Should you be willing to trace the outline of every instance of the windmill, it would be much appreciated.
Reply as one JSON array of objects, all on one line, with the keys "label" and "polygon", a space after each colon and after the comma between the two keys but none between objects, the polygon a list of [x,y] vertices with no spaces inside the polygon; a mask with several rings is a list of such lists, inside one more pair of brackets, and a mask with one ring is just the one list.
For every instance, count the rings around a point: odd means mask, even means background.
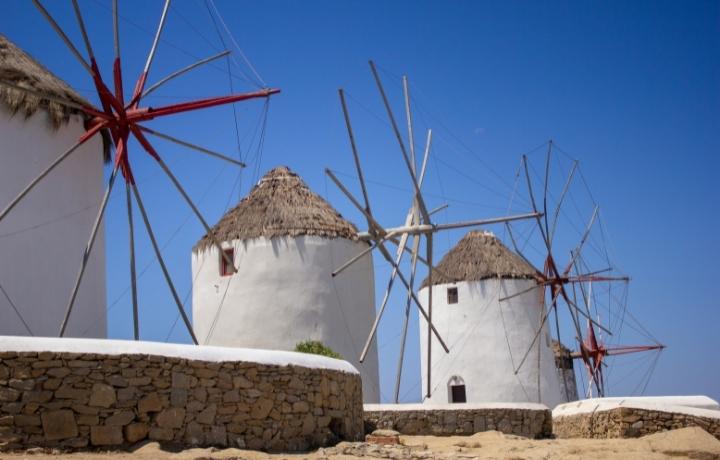
[{"label": "windmill", "polygon": [[[579,238],[578,242],[570,248],[566,263],[562,264],[556,246],[559,219],[564,212],[563,204],[567,203],[573,181],[580,181],[587,189],[587,184],[579,169],[579,162],[573,159],[558,196],[554,197],[550,189],[552,162],[559,151],[551,139],[547,144],[543,176],[531,167],[528,155],[523,155],[516,179],[524,180],[531,206],[538,216],[535,220],[536,224],[529,233],[539,234],[542,269],[535,268],[536,286],[500,299],[501,302],[535,289],[542,289],[543,307],[544,311],[540,326],[515,370],[516,374],[525,365],[551,313],[554,317],[556,339],[561,342],[561,329],[558,311],[564,304],[578,345],[578,351],[572,352],[569,357],[581,360],[588,374],[588,395],[592,395],[593,385],[600,397],[604,396],[606,391],[603,370],[605,358],[609,356],[657,350],[662,350],[664,346],[645,333],[656,344],[631,346],[606,346],[598,336],[598,330],[613,337],[613,328],[592,312],[598,308],[593,304],[598,295],[593,290],[593,286],[604,285],[608,293],[608,317],[620,318],[618,329],[622,328],[622,319],[627,309],[625,294],[620,298],[612,294],[612,286],[620,285],[626,290],[630,279],[613,264],[606,249],[598,261],[590,262],[585,250],[591,244],[591,233],[595,227],[601,226],[599,207],[588,191],[592,208],[590,217],[581,229],[576,226],[574,230]],[[519,235],[509,222],[505,227],[515,252],[534,267],[527,252],[528,235],[524,242],[520,241]],[[533,187],[533,177],[541,182],[543,193],[538,204]],[[548,202],[552,199],[556,200],[554,209],[548,210]],[[577,203],[571,198],[575,210],[579,212]],[[565,395],[569,394],[565,380]],[[586,322],[585,332],[581,325]]]},{"label": "windmill", "polygon": [[[127,209],[133,313],[134,338],[139,341],[138,306],[136,280],[133,214],[133,197],[141,217],[166,282],[193,343],[198,343],[161,253],[145,207],[133,175],[132,165],[128,154],[130,140],[134,139],[139,145],[158,165],[190,208],[209,235],[213,235],[207,222],[178,179],[172,172],[148,138],[155,136],[197,152],[223,160],[243,168],[243,163],[230,157],[152,129],[146,123],[156,119],[257,98],[268,98],[280,90],[268,88],[253,92],[228,95],[154,107],[144,105],[143,100],[151,93],[168,82],[196,68],[229,55],[228,50],[201,60],[178,70],[148,86],[148,78],[170,7],[170,0],[165,1],[156,31],[142,71],[129,98],[123,87],[121,58],[118,1],[114,0],[112,10],[114,46],[114,60],[112,68],[112,81],[109,85],[103,80],[83,18],[82,13],[77,0],[72,0],[73,9],[86,51],[86,57],[81,53],[58,23],[39,0],[32,0],[35,6],[65,44],[76,60],[91,78],[100,103],[99,107],[41,94],[34,94],[33,89],[0,79],[0,84],[19,92],[28,93],[84,114],[88,120],[86,132],[26,185],[21,192],[0,211],[0,222],[40,183],[56,168],[88,141],[103,132],[109,133],[115,150],[110,176],[82,256],[82,260],[59,329],[59,336],[64,336],[82,280],[119,171],[124,179]],[[233,262],[226,257],[226,262],[234,270]],[[213,243],[220,249],[219,242],[213,237]]]},{"label": "windmill", "polygon": [[[369,65],[397,142],[413,188],[413,200],[403,225],[395,227],[383,227],[373,215],[343,89],[338,90],[356,170],[362,193],[362,203],[356,198],[331,170],[326,169],[326,174],[366,219],[368,230],[359,234],[359,238],[370,243],[369,247],[362,253],[344,263],[333,272],[333,277],[376,248],[392,269],[382,301],[359,359],[363,361],[376,335],[378,326],[386,309],[395,279],[399,279],[407,292],[394,398],[398,402],[407,333],[411,307],[414,302],[420,314],[428,324],[427,343],[427,385],[426,398],[430,396],[432,376],[430,370],[432,366],[431,351],[434,337],[445,352],[449,352],[449,348],[432,322],[432,281],[426,309],[416,295],[414,284],[418,261],[427,267],[430,281],[436,270],[433,265],[433,240],[436,233],[447,230],[481,226],[527,219],[539,218],[543,215],[537,211],[503,217],[448,223],[433,223],[432,215],[446,206],[429,210],[421,192],[432,141],[432,131],[428,130],[421,165],[418,169],[414,140],[413,125],[407,76],[402,79],[405,112],[407,127],[408,146],[405,144],[375,64],[370,60]],[[410,252],[411,264],[410,273],[407,277],[399,267],[406,251]],[[425,238],[425,256],[420,255],[421,238]],[[386,244],[391,243],[396,246],[394,258]],[[412,236],[412,244],[407,245]]]}]

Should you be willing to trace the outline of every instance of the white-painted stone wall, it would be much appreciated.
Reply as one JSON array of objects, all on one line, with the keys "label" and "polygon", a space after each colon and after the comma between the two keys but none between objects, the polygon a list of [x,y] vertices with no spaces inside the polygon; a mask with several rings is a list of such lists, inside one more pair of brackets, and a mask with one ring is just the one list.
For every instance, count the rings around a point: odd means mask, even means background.
[{"label": "white-painted stone wall", "polygon": [[[542,314],[541,290],[537,289],[503,302],[499,299],[526,289],[535,284],[533,280],[490,279],[477,282],[463,282],[433,286],[433,323],[451,350],[447,355],[436,339],[432,342],[432,396],[424,401],[428,404],[444,404],[450,402],[449,380],[457,375],[465,382],[467,403],[500,402],[528,402],[541,403],[551,408],[562,402],[559,380],[551,347],[551,340],[546,326],[518,374],[514,373],[540,325]],[[427,321],[420,319],[420,338],[423,397],[426,393],[427,377]],[[458,287],[458,304],[447,304],[447,287]],[[424,287],[419,293],[421,302],[427,307],[428,289]],[[540,346],[540,359],[538,367],[538,341]],[[538,370],[540,393],[538,398]]]},{"label": "white-painted stone wall", "polygon": [[[25,319],[34,335],[56,337],[103,192],[103,163],[101,138],[97,136],[86,143],[53,171],[0,222],[0,282]],[[48,125],[45,112],[39,111],[27,120],[21,113],[13,116],[0,106],[0,208],[4,208],[33,178],[75,142],[84,131],[81,118],[75,117],[55,131]],[[106,337],[105,257],[104,233],[101,228],[66,332],[66,336]],[[0,291],[0,335],[29,335],[4,295]]]},{"label": "white-painted stone wall", "polygon": [[298,342],[317,339],[340,354],[361,372],[364,402],[377,402],[379,398],[377,348],[373,345],[364,363],[359,363],[358,358],[374,319],[374,276],[371,256],[367,255],[333,279],[331,272],[368,246],[364,243],[339,238],[329,239],[311,236],[268,238],[232,242],[238,273],[231,276],[220,276],[220,257],[215,246],[192,254],[193,290],[193,325],[200,343],[211,345],[282,350],[293,350]]}]

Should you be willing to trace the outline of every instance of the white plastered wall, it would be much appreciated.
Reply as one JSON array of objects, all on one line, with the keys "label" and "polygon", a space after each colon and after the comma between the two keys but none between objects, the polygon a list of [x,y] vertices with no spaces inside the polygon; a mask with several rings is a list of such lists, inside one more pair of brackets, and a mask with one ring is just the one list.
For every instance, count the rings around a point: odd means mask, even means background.
[{"label": "white plastered wall", "polygon": [[363,382],[364,401],[370,403],[379,401],[377,345],[372,346],[364,363],[359,363],[358,359],[374,318],[374,278],[371,254],[366,255],[336,277],[332,278],[332,271],[367,247],[365,243],[355,242],[340,238],[330,239],[311,236],[264,238],[232,242],[238,273],[231,276],[220,277],[220,256],[214,246],[192,254],[193,288],[193,325],[199,342],[210,345],[285,350],[294,350],[297,343],[308,340],[318,340],[340,354],[360,371]]},{"label": "white plastered wall", "polygon": [[[433,302],[432,317],[433,323],[451,350],[447,355],[436,339],[432,344],[432,395],[424,401],[429,404],[445,404],[450,402],[448,382],[456,375],[465,382],[467,403],[504,402],[526,402],[541,403],[551,408],[562,402],[559,380],[546,326],[542,332],[525,362],[516,375],[515,371],[530,345],[542,319],[542,306],[539,288],[500,303],[499,299],[526,289],[536,283],[531,280],[490,279],[477,282],[463,282],[433,286]],[[422,385],[423,397],[426,393],[427,377],[427,322],[420,318],[420,336]],[[447,304],[447,287],[456,287],[458,291],[458,304]],[[421,303],[428,305],[428,288],[423,288],[419,293]],[[538,398],[538,370],[540,378],[540,390]]]},{"label": "white plastered wall", "polygon": [[[103,192],[103,167],[102,142],[99,134],[77,150],[34,188],[0,223],[0,283],[27,322],[35,336],[56,336],[58,332]],[[41,110],[28,119],[21,114],[13,116],[0,106],[0,208],[4,208],[29,182],[74,143],[84,131],[82,119],[75,117],[55,131],[49,126],[46,113]],[[107,333],[106,317],[104,233],[101,227],[65,335],[104,338]],[[0,292],[0,335],[29,335],[4,295]]]}]

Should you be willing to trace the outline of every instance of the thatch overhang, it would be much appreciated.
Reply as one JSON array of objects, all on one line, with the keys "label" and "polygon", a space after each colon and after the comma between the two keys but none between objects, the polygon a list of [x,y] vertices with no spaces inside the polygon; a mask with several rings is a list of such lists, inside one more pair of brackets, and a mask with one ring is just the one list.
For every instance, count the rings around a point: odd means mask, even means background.
[{"label": "thatch overhang", "polygon": [[[10,82],[18,86],[28,88],[47,95],[68,100],[80,104],[89,104],[64,82],[0,33],[0,79]],[[0,85],[0,101],[11,113],[20,113],[27,117],[31,116],[41,109],[46,111],[52,126],[56,128],[67,122],[72,114],[82,114],[78,110],[66,107],[35,95]]]},{"label": "thatch overhang", "polygon": [[[435,285],[453,283],[463,281],[481,281],[487,279],[535,279],[536,275],[535,269],[516,254],[509,249],[492,233],[483,231],[470,231],[442,259],[436,266],[437,270],[433,273],[432,284]],[[421,288],[429,286],[427,277],[422,283]]]},{"label": "thatch overhang", "polygon": [[[89,103],[63,81],[52,73],[37,61],[9,40],[4,35],[0,34],[0,79],[28,89],[57,98],[64,99],[78,104],[89,105]],[[14,89],[0,84],[0,102],[12,115],[21,114],[27,119],[42,109],[47,115],[49,124],[53,129],[57,129],[68,122],[73,114],[86,118],[84,113],[76,109],[67,107],[56,102],[25,92]],[[102,130],[104,157],[108,161],[110,143],[109,134]]]},{"label": "thatch overhang", "polygon": [[[262,237],[270,239],[275,237],[316,236],[332,239],[341,238],[352,240],[358,240],[358,232],[356,227],[344,218],[324,199],[310,190],[301,178],[287,167],[281,166],[268,172],[239,204],[225,214],[212,229],[218,241],[225,242],[236,240],[247,240]],[[195,251],[203,250],[213,244],[211,237],[205,234],[194,247]]]}]

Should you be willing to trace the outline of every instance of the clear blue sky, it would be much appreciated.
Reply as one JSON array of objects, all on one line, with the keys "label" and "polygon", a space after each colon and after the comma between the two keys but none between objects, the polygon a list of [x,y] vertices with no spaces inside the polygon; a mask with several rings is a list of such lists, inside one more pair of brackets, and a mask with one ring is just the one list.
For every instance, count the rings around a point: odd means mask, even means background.
[{"label": "clear blue sky", "polygon": [[[377,216],[389,225],[401,221],[411,198],[410,187],[367,66],[369,57],[378,62],[398,113],[400,109],[399,75],[408,74],[418,106],[417,132],[432,126],[438,134],[425,190],[432,204],[451,203],[439,221],[502,215],[520,156],[551,138],[580,162],[609,229],[618,262],[632,277],[629,307],[651,332],[670,347],[662,354],[647,394],[706,394],[720,399],[718,348],[720,253],[717,179],[720,161],[720,3],[708,1],[676,2],[234,2],[217,0],[217,6],[248,57],[268,84],[283,89],[271,102],[262,158],[242,174],[242,195],[259,172],[284,163],[300,173],[310,186],[361,227],[362,219],[324,177],[324,166],[349,174],[353,169],[336,91],[341,86],[350,94],[350,106]],[[190,288],[190,249],[203,231],[153,164],[136,154],[136,172],[160,240],[182,297]],[[9,0],[0,19],[0,31],[92,100],[91,82],[29,1]],[[202,1],[175,2],[150,78],[151,82],[221,47]],[[218,219],[227,203],[237,202],[236,170],[167,144],[157,144],[212,223]],[[111,337],[130,337],[130,299],[124,292],[128,284],[124,207],[119,193],[110,204],[107,226],[109,329]],[[214,149],[237,154],[232,110],[228,107],[155,123],[156,128]],[[142,66],[162,3],[122,1],[122,48],[128,89]],[[165,341],[175,318],[174,306],[155,264],[140,279],[143,338]],[[223,62],[168,85],[147,101],[155,105],[229,91]],[[109,69],[112,46],[109,0],[80,0],[103,69]],[[393,384],[400,322],[400,297],[395,297],[392,311],[380,332],[382,391],[388,399]],[[419,399],[417,332],[414,317],[403,394],[406,401]],[[252,157],[251,140],[263,103],[237,105],[242,148]],[[69,2],[53,2],[48,6],[78,45],[82,46]],[[457,231],[437,239],[436,258],[445,253],[463,233]],[[380,297],[389,269],[376,256],[377,290]],[[146,240],[140,240],[139,268],[152,260]],[[611,391],[620,394],[632,391],[634,382],[617,382]],[[170,335],[170,341],[188,341],[179,324]],[[235,90],[253,89],[236,78]]]}]

